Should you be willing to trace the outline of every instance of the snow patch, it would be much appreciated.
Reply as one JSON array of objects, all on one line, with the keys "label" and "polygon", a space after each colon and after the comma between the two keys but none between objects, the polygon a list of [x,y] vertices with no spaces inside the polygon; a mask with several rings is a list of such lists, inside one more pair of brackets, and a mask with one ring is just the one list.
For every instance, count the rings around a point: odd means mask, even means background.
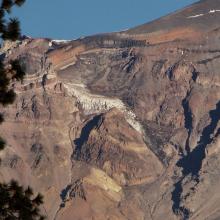
[{"label": "snow patch", "polygon": [[52,40],[51,43],[56,43],[60,44],[63,43],[67,43],[73,40]]},{"label": "snow patch", "polygon": [[204,14],[200,14],[188,16],[187,18],[195,18],[200,17],[205,15],[212,14],[218,12],[220,12],[220,9],[213,9],[209,10],[209,12]]},{"label": "snow patch", "polygon": [[52,44],[63,44],[71,42],[73,40],[53,40],[49,41],[49,47],[52,48],[53,48],[54,45]]},{"label": "snow patch", "polygon": [[200,17],[205,15],[203,14],[196,14],[198,15],[193,15],[186,18],[195,18]]},{"label": "snow patch", "polygon": [[64,86],[69,94],[77,98],[78,103],[81,104],[85,114],[91,114],[104,112],[109,110],[114,107],[118,109],[122,112],[123,112],[128,123],[136,130],[140,133],[143,134],[143,129],[141,124],[137,121],[137,117],[136,116],[131,110],[127,108],[123,102],[120,99],[116,98],[105,97],[105,96],[93,94],[89,92],[86,88],[84,84],[65,83]]},{"label": "snow patch", "polygon": [[[49,47],[52,47],[53,45],[53,43],[58,44],[63,44],[68,43],[72,41],[79,40],[77,39],[66,40],[58,39],[56,40],[51,40],[49,43]],[[84,36],[83,36],[78,39],[81,40],[85,38]]]},{"label": "snow patch", "polygon": [[210,9],[209,14],[213,13],[220,12],[220,10],[211,10]]}]

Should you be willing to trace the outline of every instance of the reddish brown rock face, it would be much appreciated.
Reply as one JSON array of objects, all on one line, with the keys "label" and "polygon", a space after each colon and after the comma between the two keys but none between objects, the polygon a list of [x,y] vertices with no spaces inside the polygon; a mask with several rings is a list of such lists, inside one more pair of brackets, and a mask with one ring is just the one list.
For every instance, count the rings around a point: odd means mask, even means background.
[{"label": "reddish brown rock face", "polygon": [[1,154],[2,162],[0,170],[0,179],[6,181],[15,178],[25,185],[31,185],[35,190],[44,194],[45,200],[43,210],[49,219],[68,220],[92,219],[139,220],[153,219],[157,220],[168,219],[220,219],[220,200],[219,190],[220,156],[219,146],[220,122],[220,29],[219,25],[220,13],[220,0],[210,0],[197,3],[183,10],[153,22],[124,32],[94,36],[67,42],[59,42],[48,39],[26,39],[12,44],[8,43],[1,49],[7,60],[18,57],[26,68],[27,76],[22,84],[14,83],[13,85],[17,93],[16,103],[6,108],[1,108],[5,115],[5,121],[0,128],[0,133],[7,141],[8,147]]},{"label": "reddish brown rock face", "polygon": [[[81,135],[78,139],[75,140],[76,148],[72,158],[77,160],[84,161],[89,164],[96,166],[103,170],[111,177],[122,186],[126,186],[135,185],[139,183],[150,183],[157,179],[163,173],[163,166],[156,157],[146,146],[140,133],[133,129],[118,110],[113,109],[103,115],[95,116],[90,122],[89,121],[82,130]],[[90,123],[94,126],[92,130],[89,130],[88,125]]]}]

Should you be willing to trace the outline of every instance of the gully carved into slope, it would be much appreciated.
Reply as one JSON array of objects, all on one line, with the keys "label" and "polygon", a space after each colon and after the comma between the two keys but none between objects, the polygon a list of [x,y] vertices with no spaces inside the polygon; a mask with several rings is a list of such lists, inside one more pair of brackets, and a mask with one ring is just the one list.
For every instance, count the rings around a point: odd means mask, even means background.
[{"label": "gully carved into slope", "polygon": [[173,211],[177,214],[181,214],[183,217],[183,219],[188,219],[190,214],[190,211],[186,208],[182,206],[181,205],[181,195],[183,190],[182,185],[184,179],[187,175],[191,174],[193,179],[195,180],[195,187],[199,182],[199,172],[201,169],[202,163],[205,157],[206,147],[212,142],[214,137],[214,133],[220,119],[220,100],[216,105],[216,109],[210,111],[209,115],[211,120],[210,124],[205,127],[202,133],[199,141],[196,147],[192,152],[188,152],[188,154],[182,158],[177,162],[177,166],[182,168],[182,178],[173,186],[175,187],[173,192],[172,193],[173,207]]},{"label": "gully carved into slope", "polygon": [[96,116],[85,125],[82,129],[80,137],[74,141],[75,147],[76,145],[75,151],[73,155],[76,159],[79,159],[81,153],[81,149],[84,143],[88,140],[89,136],[89,135],[91,131],[94,127],[98,127],[101,122],[101,115],[98,115]]}]

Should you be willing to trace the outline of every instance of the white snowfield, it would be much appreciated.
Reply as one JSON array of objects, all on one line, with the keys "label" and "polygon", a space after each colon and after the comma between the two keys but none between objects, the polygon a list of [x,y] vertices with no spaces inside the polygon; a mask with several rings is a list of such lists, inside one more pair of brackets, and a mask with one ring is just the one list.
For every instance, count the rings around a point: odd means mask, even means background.
[{"label": "white snowfield", "polygon": [[67,43],[73,40],[53,40],[50,42],[55,43]]},{"label": "white snowfield", "polygon": [[118,109],[122,112],[123,112],[128,123],[136,130],[142,134],[143,134],[143,129],[141,124],[137,121],[136,116],[131,110],[129,110],[121,100],[117,98],[111,98],[103,96],[90,93],[86,88],[84,84],[65,83],[64,86],[69,94],[77,98],[77,100],[81,105],[83,109],[85,114],[88,114],[99,113],[107,111],[114,107]]},{"label": "white snowfield", "polygon": [[59,39],[51,40],[49,43],[49,47],[52,47],[53,45],[53,43],[58,44],[63,44],[68,43],[72,41],[79,40],[81,40],[85,38],[86,37],[82,36],[76,39],[66,40]]},{"label": "white snowfield", "polygon": [[210,12],[203,14],[192,15],[187,17],[188,19],[192,18],[196,18],[210,14],[217,13],[215,12],[220,12],[220,9],[214,9],[210,10],[208,11]]},{"label": "white snowfield", "polygon": [[186,18],[195,18],[200,17],[205,15],[203,14],[196,14],[198,15],[193,15]]},{"label": "white snowfield", "polygon": [[50,41],[49,42],[49,47],[52,47],[53,45],[53,43],[60,44],[68,43],[74,40],[52,40]]},{"label": "white snowfield", "polygon": [[220,12],[220,10],[210,10],[209,13],[211,13]]}]

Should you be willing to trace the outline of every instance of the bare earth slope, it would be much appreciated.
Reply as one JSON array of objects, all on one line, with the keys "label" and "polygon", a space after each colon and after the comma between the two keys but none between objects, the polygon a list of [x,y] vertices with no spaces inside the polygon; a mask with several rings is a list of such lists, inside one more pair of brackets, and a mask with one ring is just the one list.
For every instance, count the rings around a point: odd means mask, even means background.
[{"label": "bare earth slope", "polygon": [[13,85],[18,95],[15,103],[7,108],[1,108],[6,120],[0,128],[0,133],[7,141],[8,148],[0,153],[2,160],[0,172],[0,180],[7,181],[14,178],[26,185],[30,184],[35,190],[44,193],[45,203],[42,210],[49,219],[66,220],[106,220],[161,220],[165,218],[171,220],[183,219],[208,220],[220,219],[220,195],[219,191],[220,177],[220,17],[220,0],[201,1],[175,13],[149,23],[124,32],[92,36],[77,40],[60,42],[47,39],[37,39],[25,38],[13,44],[6,42],[1,49],[2,55],[6,61],[13,58],[20,58],[28,74],[22,84],[14,83]]}]

